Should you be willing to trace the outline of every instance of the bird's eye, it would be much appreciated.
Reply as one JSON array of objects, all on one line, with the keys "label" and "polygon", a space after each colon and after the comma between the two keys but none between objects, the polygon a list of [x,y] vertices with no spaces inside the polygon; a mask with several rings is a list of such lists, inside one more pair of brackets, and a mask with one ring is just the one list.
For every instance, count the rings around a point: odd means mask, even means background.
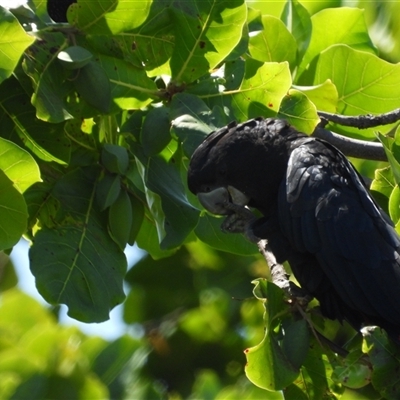
[{"label": "bird's eye", "polygon": [[211,187],[208,185],[203,185],[202,188],[201,192],[202,191],[204,193],[210,192],[211,191]]}]

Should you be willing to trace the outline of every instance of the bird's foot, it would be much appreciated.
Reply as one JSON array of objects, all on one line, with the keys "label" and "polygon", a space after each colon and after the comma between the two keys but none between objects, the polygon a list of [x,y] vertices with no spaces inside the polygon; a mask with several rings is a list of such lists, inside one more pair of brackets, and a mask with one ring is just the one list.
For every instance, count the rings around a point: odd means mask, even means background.
[{"label": "bird's foot", "polygon": [[243,233],[250,242],[256,243],[260,241],[260,238],[254,235],[251,226],[257,219],[253,214],[247,207],[243,206],[230,202],[225,205],[226,209],[233,213],[227,216],[221,225],[221,231],[228,233]]}]

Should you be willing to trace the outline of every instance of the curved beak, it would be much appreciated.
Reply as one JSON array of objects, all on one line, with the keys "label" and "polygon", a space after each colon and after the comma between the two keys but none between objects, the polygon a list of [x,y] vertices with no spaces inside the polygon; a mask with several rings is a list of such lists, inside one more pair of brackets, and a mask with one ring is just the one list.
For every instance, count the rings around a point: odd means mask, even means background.
[{"label": "curved beak", "polygon": [[202,192],[197,194],[198,199],[204,208],[213,214],[220,215],[225,215],[232,214],[232,211],[228,204],[229,203],[233,203],[240,206],[245,206],[249,202],[250,198],[246,195],[237,189],[231,186],[226,187],[219,187],[209,192]]}]

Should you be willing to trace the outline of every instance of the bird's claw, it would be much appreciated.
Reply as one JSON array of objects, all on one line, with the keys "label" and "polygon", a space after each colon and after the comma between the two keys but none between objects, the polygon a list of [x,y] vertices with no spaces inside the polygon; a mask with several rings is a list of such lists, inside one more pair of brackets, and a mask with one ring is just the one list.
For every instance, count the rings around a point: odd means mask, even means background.
[{"label": "bird's claw", "polygon": [[229,202],[224,205],[226,209],[233,213],[227,216],[221,225],[221,231],[228,233],[243,233],[250,242],[257,243],[261,238],[256,237],[253,233],[251,226],[257,219],[250,210],[246,207],[233,203]]}]

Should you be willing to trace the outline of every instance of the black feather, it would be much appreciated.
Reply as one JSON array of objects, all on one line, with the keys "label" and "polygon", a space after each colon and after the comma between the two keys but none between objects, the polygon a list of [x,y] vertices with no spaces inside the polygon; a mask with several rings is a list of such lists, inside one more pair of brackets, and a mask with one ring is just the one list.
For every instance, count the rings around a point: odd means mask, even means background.
[{"label": "black feather", "polygon": [[249,205],[260,210],[265,216],[253,225],[255,235],[268,240],[271,248],[279,262],[289,261],[293,272],[302,287],[319,300],[323,314],[331,319],[348,320],[357,330],[363,325],[379,325],[396,338],[400,338],[400,239],[388,217],[375,203],[355,169],[341,152],[325,141],[307,136],[297,131],[282,120],[258,118],[242,124],[232,124],[209,135],[192,156],[188,173],[188,184],[191,191],[196,194],[201,193],[205,187],[212,188],[233,186],[250,197]]}]

